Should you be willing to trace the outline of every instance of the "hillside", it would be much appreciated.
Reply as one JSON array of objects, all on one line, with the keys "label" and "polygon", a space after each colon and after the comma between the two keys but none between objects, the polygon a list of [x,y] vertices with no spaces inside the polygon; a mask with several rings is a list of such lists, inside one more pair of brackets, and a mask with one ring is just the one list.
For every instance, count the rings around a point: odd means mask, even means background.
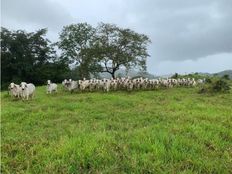
[{"label": "hillside", "polygon": [[230,79],[232,79],[232,70],[227,70],[223,71],[213,74],[220,77],[223,77],[225,75],[229,75]]},{"label": "hillside", "polygon": [[231,100],[232,94],[219,94],[210,96],[197,94],[197,89],[191,88],[177,88],[151,91],[123,92],[117,92],[103,93],[99,92],[87,93],[71,93],[61,91],[57,94],[51,95],[45,95],[45,86],[37,88],[36,99],[25,102],[13,100],[5,92],[1,92],[1,150],[2,154],[1,163],[1,173],[126,173],[231,173],[231,153],[232,135],[231,131],[232,115]]}]

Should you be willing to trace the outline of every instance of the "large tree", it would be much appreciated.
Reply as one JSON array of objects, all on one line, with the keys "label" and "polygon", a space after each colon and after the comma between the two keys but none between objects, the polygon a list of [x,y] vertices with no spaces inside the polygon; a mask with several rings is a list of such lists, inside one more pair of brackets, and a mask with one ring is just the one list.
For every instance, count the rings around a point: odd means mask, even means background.
[{"label": "large tree", "polygon": [[114,79],[115,77],[115,72],[122,67],[124,67],[128,69],[133,68],[139,68],[142,70],[146,70],[146,59],[149,55],[147,49],[148,44],[152,41],[144,34],[139,34],[129,29],[120,28],[115,25],[111,24],[100,23],[97,28],[97,31],[94,44],[95,56],[101,63],[101,72],[106,72],[111,74]]},{"label": "large tree", "polygon": [[57,43],[62,52],[62,57],[65,57],[76,63],[78,67],[79,73],[83,77],[89,77],[91,73],[102,72],[106,72],[111,74],[114,79],[115,77],[115,72],[122,67],[128,68],[138,68],[146,70],[146,59],[149,55],[147,51],[147,47],[151,40],[144,34],[139,34],[129,29],[125,29],[117,27],[116,25],[101,23],[95,28],[90,25],[86,23],[80,23],[78,24],[74,24],[64,27],[60,35],[60,41]]},{"label": "large tree", "polygon": [[1,77],[2,87],[4,88],[6,84],[12,81],[17,83],[22,81],[31,82],[38,84],[44,84],[48,78],[52,80],[61,80],[61,77],[64,73],[69,71],[68,64],[63,60],[59,60],[55,53],[54,49],[51,46],[49,41],[45,37],[47,31],[46,29],[42,29],[35,32],[30,32],[30,33],[20,30],[15,31],[11,31],[5,28],[1,28]]},{"label": "large tree", "polygon": [[76,24],[72,24],[64,27],[59,37],[59,42],[57,42],[58,47],[62,50],[61,57],[69,59],[70,63],[74,63],[78,66],[78,70],[81,77],[84,78],[89,78],[91,73],[97,72],[98,67],[96,65],[95,59],[90,55],[92,55],[91,51],[93,42],[95,35],[95,29],[90,25],[86,23],[80,23]]}]

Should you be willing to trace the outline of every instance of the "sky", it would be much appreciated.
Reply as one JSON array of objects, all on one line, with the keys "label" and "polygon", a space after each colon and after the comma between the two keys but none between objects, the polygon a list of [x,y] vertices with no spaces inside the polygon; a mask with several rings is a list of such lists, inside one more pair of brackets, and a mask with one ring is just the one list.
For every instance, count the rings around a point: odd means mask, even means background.
[{"label": "sky", "polygon": [[99,22],[112,23],[124,28],[129,28],[137,32],[148,35],[152,42],[148,49],[150,56],[147,61],[148,72],[158,75],[172,74],[176,72],[182,74],[196,72],[205,72],[214,73],[225,70],[232,69],[232,0],[1,0],[1,26],[14,30],[21,29],[28,31],[35,31],[41,28],[47,28],[48,32],[47,37],[52,41],[57,41],[63,26],[73,23],[86,22],[96,27]]}]

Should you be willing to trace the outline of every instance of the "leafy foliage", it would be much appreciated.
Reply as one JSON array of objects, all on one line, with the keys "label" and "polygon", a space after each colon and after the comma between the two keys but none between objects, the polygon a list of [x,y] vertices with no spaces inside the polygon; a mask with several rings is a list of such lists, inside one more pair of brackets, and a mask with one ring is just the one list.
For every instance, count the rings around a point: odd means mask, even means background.
[{"label": "leafy foliage", "polygon": [[80,74],[84,77],[89,77],[90,73],[105,72],[110,73],[114,77],[117,70],[123,66],[127,68],[136,67],[146,70],[146,59],[148,55],[147,50],[147,46],[150,42],[149,38],[145,35],[137,33],[129,29],[124,29],[120,28],[115,25],[111,24],[100,23],[95,29],[90,25],[86,23],[80,23],[78,24],[74,24],[64,27],[60,35],[60,41],[56,43],[62,51],[62,56],[68,58],[71,62],[75,62],[79,67]]},{"label": "leafy foliage", "polygon": [[120,28],[115,25],[111,24],[100,23],[97,28],[97,32],[96,39],[94,44],[95,54],[94,56],[101,62],[102,68],[101,72],[106,72],[110,73],[115,78],[115,73],[119,68],[123,66],[129,69],[132,67],[139,67],[143,70],[146,70],[146,59],[149,55],[147,52],[147,46],[150,42],[149,38],[145,35],[137,33],[129,29],[124,29]]},{"label": "leafy foliage", "polygon": [[226,80],[230,80],[230,78],[228,74],[226,74],[221,77]]},{"label": "leafy foliage", "polygon": [[80,23],[76,24],[72,24],[64,27],[59,37],[60,41],[56,43],[61,50],[62,52],[62,58],[65,58],[69,60],[69,63],[75,63],[78,67],[78,74],[83,78],[88,78],[90,77],[90,73],[95,73],[98,69],[97,65],[95,61],[96,60],[91,57],[91,50],[95,33],[95,29],[90,25],[86,23]]},{"label": "leafy foliage", "polygon": [[230,89],[229,83],[226,81],[221,79],[219,80],[218,80],[213,84],[212,89],[214,92],[228,92]]},{"label": "leafy foliage", "polygon": [[208,78],[206,82],[206,84],[205,84],[200,88],[199,93],[219,93],[217,92],[228,93],[230,90],[230,86],[229,82],[223,79],[213,78]]},{"label": "leafy foliage", "polygon": [[1,68],[2,75],[1,82],[1,86],[3,89],[12,81],[18,83],[22,81],[31,82],[37,84],[44,84],[48,78],[54,81],[57,81],[63,78],[62,76],[69,71],[68,65],[66,61],[58,59],[54,49],[50,44],[50,41],[44,37],[47,31],[46,29],[42,29],[35,32],[28,33],[24,31],[20,30],[14,31],[10,31],[5,28],[1,28]]}]

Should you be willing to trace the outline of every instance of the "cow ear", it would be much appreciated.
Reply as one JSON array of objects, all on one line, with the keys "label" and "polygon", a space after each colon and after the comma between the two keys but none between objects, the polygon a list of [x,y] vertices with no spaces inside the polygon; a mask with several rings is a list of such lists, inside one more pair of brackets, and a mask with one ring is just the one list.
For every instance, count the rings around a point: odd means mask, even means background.
[{"label": "cow ear", "polygon": [[25,87],[27,87],[27,84],[25,84]]},{"label": "cow ear", "polygon": [[10,89],[10,85],[9,84],[8,89]]},{"label": "cow ear", "polygon": [[16,87],[15,83],[14,86],[15,87]]}]

